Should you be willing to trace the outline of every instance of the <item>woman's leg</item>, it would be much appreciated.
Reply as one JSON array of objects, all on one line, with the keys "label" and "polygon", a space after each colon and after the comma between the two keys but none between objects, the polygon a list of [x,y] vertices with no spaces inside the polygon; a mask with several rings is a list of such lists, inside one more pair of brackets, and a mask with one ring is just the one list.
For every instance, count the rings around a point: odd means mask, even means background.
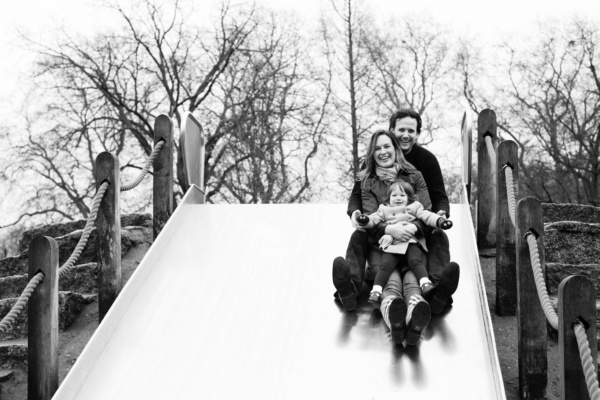
[{"label": "woman's leg", "polygon": [[407,307],[402,292],[402,279],[398,267],[392,271],[383,291],[380,308],[383,318],[390,330],[393,342],[399,344],[403,342],[405,338],[406,315]]},{"label": "woman's leg", "polygon": [[421,295],[421,290],[415,275],[412,271],[407,271],[402,278],[405,297],[407,301],[406,328],[406,340],[408,345],[414,345],[418,343],[421,337],[421,334],[429,322],[431,315],[431,311],[428,303],[423,298]]}]

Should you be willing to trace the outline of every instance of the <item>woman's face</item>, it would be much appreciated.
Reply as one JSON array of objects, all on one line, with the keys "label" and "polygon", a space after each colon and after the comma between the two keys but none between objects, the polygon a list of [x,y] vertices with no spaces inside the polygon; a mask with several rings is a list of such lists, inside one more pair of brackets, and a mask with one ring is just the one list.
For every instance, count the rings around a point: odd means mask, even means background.
[{"label": "woman's face", "polygon": [[393,166],[396,161],[396,154],[391,139],[386,135],[379,135],[377,139],[376,139],[374,155],[375,161],[379,167],[387,168]]}]

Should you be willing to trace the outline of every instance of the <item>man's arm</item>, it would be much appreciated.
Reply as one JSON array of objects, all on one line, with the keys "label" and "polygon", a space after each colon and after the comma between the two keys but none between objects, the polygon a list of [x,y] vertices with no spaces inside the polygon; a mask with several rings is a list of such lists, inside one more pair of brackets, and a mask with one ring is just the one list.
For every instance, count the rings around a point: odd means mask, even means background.
[{"label": "man's arm", "polygon": [[431,210],[435,213],[442,210],[446,212],[446,217],[450,218],[450,210],[448,197],[445,190],[443,176],[437,158],[431,153],[426,154],[424,166],[421,171],[425,180],[425,182],[428,188],[429,194],[432,204]]}]

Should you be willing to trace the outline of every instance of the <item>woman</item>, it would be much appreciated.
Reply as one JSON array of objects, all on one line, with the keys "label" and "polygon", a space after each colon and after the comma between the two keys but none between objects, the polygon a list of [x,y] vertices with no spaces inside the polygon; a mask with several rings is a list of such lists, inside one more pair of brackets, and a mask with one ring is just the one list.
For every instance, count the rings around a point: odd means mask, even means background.
[{"label": "woman", "polygon": [[[384,130],[377,130],[370,139],[364,164],[359,176],[364,215],[376,212],[380,204],[388,203],[388,186],[399,178],[413,185],[416,195],[425,208],[430,208],[431,204],[425,182],[421,173],[405,160],[399,145],[392,134]],[[430,313],[429,306],[420,295],[420,288],[414,274],[405,267],[401,272],[393,274],[382,293],[381,312],[391,332],[394,343],[402,343],[406,337],[408,345],[418,343],[421,333],[429,321]],[[359,253],[352,250],[354,241],[352,237],[347,254],[348,261],[341,257],[334,259],[333,280],[337,290],[337,295],[346,309],[348,303],[355,308],[355,295],[362,284],[364,273],[348,255]],[[378,248],[377,232],[385,229],[385,222],[370,230],[368,239],[369,247],[368,257],[370,269],[378,269],[382,263],[382,251]],[[417,231],[419,222],[415,220],[415,224],[408,227],[414,235]],[[403,286],[408,303],[402,297],[401,286]],[[350,277],[348,271],[356,271],[355,276]],[[357,215],[352,214],[354,221]],[[350,268],[346,263],[350,263]]]}]

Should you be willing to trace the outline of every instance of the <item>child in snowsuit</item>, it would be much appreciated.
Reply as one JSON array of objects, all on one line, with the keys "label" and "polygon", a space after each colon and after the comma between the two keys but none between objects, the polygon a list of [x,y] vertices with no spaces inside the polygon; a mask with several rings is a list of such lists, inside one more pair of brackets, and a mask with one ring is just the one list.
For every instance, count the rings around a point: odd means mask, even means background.
[{"label": "child in snowsuit", "polygon": [[[448,229],[452,227],[452,222],[441,216],[424,209],[421,203],[417,201],[411,184],[401,181],[397,181],[390,185],[389,189],[390,197],[389,205],[380,205],[377,211],[369,216],[363,215],[357,218],[358,223],[366,228],[371,228],[381,222],[385,222],[389,224],[407,224],[417,219],[434,228]],[[380,268],[376,275],[369,301],[374,303],[379,302],[383,288],[394,268],[405,258],[409,267],[414,273],[424,294],[433,288],[427,272],[425,251],[427,250],[424,238],[411,237],[408,241],[399,241],[386,234],[379,241],[380,247],[384,252]]]}]

